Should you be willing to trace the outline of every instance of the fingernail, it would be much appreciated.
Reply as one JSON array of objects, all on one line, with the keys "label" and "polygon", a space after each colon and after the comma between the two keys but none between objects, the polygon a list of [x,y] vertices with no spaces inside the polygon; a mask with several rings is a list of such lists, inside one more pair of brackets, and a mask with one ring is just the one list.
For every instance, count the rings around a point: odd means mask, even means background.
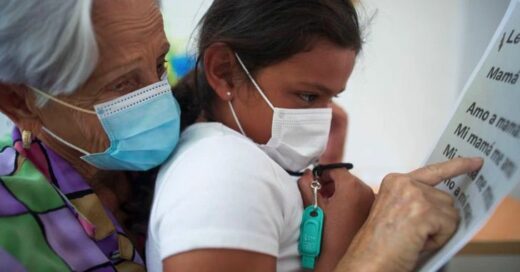
[{"label": "fingernail", "polygon": [[469,158],[469,159],[475,162],[482,163],[484,162],[484,159],[481,157],[473,157]]}]

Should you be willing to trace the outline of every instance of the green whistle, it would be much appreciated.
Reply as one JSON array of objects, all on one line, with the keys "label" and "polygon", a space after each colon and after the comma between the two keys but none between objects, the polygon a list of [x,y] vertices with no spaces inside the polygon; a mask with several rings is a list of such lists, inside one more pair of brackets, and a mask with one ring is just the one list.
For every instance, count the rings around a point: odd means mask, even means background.
[{"label": "green whistle", "polygon": [[299,248],[299,252],[301,256],[301,264],[303,268],[310,269],[314,269],[315,267],[316,258],[320,255],[323,226],[324,214],[322,209],[318,207],[311,205],[304,210],[302,218],[302,222],[300,228]]}]

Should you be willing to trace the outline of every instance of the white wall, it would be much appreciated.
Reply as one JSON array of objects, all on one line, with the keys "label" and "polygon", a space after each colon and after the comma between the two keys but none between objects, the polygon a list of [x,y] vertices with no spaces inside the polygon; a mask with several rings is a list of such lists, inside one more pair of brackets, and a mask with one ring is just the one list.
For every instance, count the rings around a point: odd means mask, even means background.
[{"label": "white wall", "polygon": [[[449,118],[464,84],[486,48],[508,5],[509,0],[446,0],[428,1],[406,0],[363,0],[362,16],[370,17],[375,13],[374,18],[367,28],[365,48],[360,56],[346,93],[338,100],[350,113],[350,129],[348,143],[346,150],[346,160],[354,162],[357,174],[364,180],[374,186],[378,185],[383,176],[390,172],[403,172],[419,167],[440,135]],[[513,194],[520,199],[520,185]]]},{"label": "white wall", "polygon": [[192,38],[197,24],[212,2],[211,0],[192,0],[188,1],[174,0],[163,0],[163,15],[165,23],[167,27],[167,35],[170,41],[171,41],[185,47],[180,50],[187,50],[192,53],[195,53],[194,48],[194,44]]},{"label": "white wall", "polygon": [[363,4],[366,16],[375,15],[366,32],[366,44],[347,88],[347,93],[338,99],[350,114],[350,132],[346,153],[347,159],[356,165],[356,173],[366,181],[374,185],[378,184],[384,175],[390,172],[403,172],[420,166],[442,130],[453,107],[459,89],[460,67],[460,52],[462,23],[460,1],[445,0],[431,1],[401,0],[386,1],[366,0]]}]

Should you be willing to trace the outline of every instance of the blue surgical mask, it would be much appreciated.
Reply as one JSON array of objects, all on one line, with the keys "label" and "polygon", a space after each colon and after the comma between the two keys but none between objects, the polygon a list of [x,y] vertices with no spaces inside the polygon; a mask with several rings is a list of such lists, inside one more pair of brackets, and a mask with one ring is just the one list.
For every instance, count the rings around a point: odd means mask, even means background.
[{"label": "blue surgical mask", "polygon": [[101,153],[91,153],[76,146],[66,141],[48,129],[43,126],[43,130],[57,140],[83,154],[82,159],[97,168],[107,170],[145,171],[158,166],[166,160],[175,148],[179,139],[180,129],[180,108],[166,79],[156,83],[110,101],[94,106],[95,111],[85,110],[57,99],[45,93],[33,88],[35,92],[65,106],[85,113],[97,115],[110,142],[108,149]]}]

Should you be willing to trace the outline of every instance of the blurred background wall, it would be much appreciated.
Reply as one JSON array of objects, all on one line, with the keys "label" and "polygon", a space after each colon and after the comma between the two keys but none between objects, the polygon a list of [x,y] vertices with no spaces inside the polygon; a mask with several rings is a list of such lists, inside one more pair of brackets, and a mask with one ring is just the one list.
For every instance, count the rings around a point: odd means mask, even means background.
[{"label": "blurred background wall", "polygon": [[384,175],[390,171],[408,171],[421,165],[435,143],[451,114],[464,84],[483,53],[501,18],[508,4],[508,0],[449,0],[427,1],[401,0],[388,1],[382,0],[364,0],[362,6],[362,14],[371,15],[375,13],[372,21],[366,28],[366,45],[358,60],[358,64],[345,94],[339,101],[350,112],[351,122],[347,153],[347,158],[356,164],[358,172],[365,180],[374,184],[379,182]]}]

